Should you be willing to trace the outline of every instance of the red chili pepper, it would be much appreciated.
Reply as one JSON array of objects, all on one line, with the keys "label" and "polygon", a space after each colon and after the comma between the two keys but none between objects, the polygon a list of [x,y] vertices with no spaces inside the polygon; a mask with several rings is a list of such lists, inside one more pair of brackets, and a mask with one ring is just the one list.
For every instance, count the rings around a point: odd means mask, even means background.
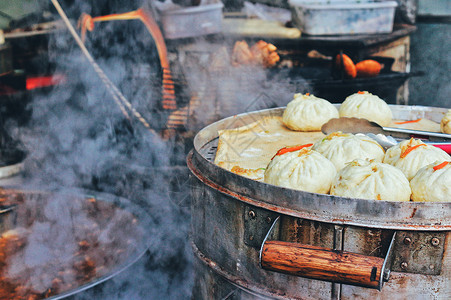
[{"label": "red chili pepper", "polygon": [[403,158],[407,156],[410,152],[417,148],[421,146],[426,146],[426,144],[419,144],[414,146],[410,146],[402,153],[401,153],[400,157]]},{"label": "red chili pepper", "polygon": [[397,124],[401,125],[399,124],[415,123],[421,121],[419,120],[423,120],[421,118],[419,119],[407,121],[395,122],[393,123]]},{"label": "red chili pepper", "polygon": [[436,171],[443,168],[451,162],[448,161],[444,161],[446,162],[443,162],[433,167],[433,170]]},{"label": "red chili pepper", "polygon": [[273,157],[272,159],[276,156],[282,155],[289,152],[293,152],[301,149],[304,148],[313,146],[313,144],[304,144],[306,145],[301,145],[289,147],[285,147],[277,151],[277,152]]}]

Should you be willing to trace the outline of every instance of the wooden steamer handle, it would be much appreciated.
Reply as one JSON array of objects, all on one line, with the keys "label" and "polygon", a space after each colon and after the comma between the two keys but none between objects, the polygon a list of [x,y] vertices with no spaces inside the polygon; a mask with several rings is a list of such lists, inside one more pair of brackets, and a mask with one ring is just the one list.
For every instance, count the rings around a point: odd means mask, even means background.
[{"label": "wooden steamer handle", "polygon": [[383,258],[370,256],[315,246],[279,241],[266,241],[263,245],[261,251],[261,266],[265,269],[297,276],[320,280],[361,286],[378,289],[381,288],[382,273],[384,262]]}]

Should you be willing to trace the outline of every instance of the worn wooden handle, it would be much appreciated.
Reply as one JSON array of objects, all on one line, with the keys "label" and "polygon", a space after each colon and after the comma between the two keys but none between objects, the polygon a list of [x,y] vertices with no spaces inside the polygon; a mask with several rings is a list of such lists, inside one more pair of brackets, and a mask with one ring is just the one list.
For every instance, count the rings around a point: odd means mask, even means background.
[{"label": "worn wooden handle", "polygon": [[381,277],[381,272],[384,261],[384,258],[363,255],[349,252],[314,246],[287,242],[279,241],[267,241],[263,246],[261,254],[261,265],[265,269],[298,276],[327,281],[374,288],[378,288]]}]

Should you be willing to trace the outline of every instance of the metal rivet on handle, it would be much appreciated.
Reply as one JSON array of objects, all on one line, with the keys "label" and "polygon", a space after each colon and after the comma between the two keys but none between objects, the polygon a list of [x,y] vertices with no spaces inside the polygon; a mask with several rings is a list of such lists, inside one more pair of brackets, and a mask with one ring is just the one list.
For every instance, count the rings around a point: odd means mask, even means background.
[{"label": "metal rivet on handle", "polygon": [[406,270],[408,266],[407,262],[402,262],[401,265],[400,265],[403,270]]},{"label": "metal rivet on handle", "polygon": [[437,238],[435,237],[431,239],[431,244],[434,246],[438,246],[440,244],[440,240]]},{"label": "metal rivet on handle", "polygon": [[409,245],[413,242],[412,241],[410,237],[405,237],[403,241],[403,242],[405,245]]},{"label": "metal rivet on handle", "polygon": [[250,217],[253,219],[256,217],[256,213],[255,212],[251,210],[251,212],[250,210],[248,214],[249,216]]}]

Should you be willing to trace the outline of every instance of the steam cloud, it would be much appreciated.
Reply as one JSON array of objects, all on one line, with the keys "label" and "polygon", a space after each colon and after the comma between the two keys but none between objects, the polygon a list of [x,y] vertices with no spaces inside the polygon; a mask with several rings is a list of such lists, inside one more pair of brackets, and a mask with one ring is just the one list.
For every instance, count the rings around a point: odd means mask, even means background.
[{"label": "steam cloud", "polygon": [[[77,47],[67,31],[51,35],[48,49],[51,63],[56,66],[55,73],[67,74],[68,83],[56,87],[49,93],[36,93],[31,104],[32,116],[27,126],[19,128],[11,126],[7,129],[20,139],[28,153],[26,161],[25,184],[44,190],[59,190],[73,187],[97,190],[121,196],[139,205],[149,218],[146,222],[150,250],[135,264],[103,284],[75,295],[73,299],[189,299],[193,285],[192,252],[189,242],[189,195],[188,172],[185,166],[186,142],[176,138],[165,140],[149,132],[135,120],[126,120],[97,75]],[[234,41],[214,42],[198,39],[198,44],[206,50],[204,54],[187,51],[179,54],[174,63],[182,65],[178,79],[190,89],[190,96],[197,96],[199,104],[189,107],[188,132],[193,132],[218,119],[242,112],[285,105],[296,91],[286,78],[281,76],[268,81],[264,69],[255,66],[235,68],[227,64],[218,69],[211,65],[215,51],[225,44],[229,50]],[[168,115],[159,108],[161,84],[158,56],[153,40],[140,21],[118,21],[96,24],[95,30],[88,34],[87,46],[107,75],[141,114],[158,130],[165,127]],[[93,7],[80,1],[69,1],[64,7],[70,19],[75,20],[84,12],[94,15],[127,11],[127,7],[117,6],[107,12],[99,10],[101,3],[93,0]],[[37,237],[31,241],[26,263],[32,264],[36,259],[42,261],[53,251],[44,248]],[[18,272],[24,265],[18,262],[10,272]],[[50,206],[48,213],[60,216],[64,215],[63,211],[52,211]],[[140,3],[129,4],[129,11],[138,8]],[[37,224],[37,235],[47,227]]]},{"label": "steam cloud", "polygon": [[[54,72],[66,74],[68,80],[66,84],[55,87],[50,93],[36,93],[31,104],[32,115],[27,125],[20,128],[13,128],[13,124],[9,124],[9,132],[20,139],[27,151],[24,185],[43,190],[62,190],[76,187],[97,190],[122,196],[139,205],[150,218],[145,221],[148,238],[149,250],[137,263],[105,283],[76,295],[74,299],[112,299],[189,298],[193,281],[191,249],[188,242],[189,216],[186,197],[188,185],[184,181],[187,177],[186,169],[172,165],[185,159],[183,151],[173,151],[180,146],[176,140],[165,141],[149,132],[135,120],[129,121],[124,117],[97,75],[77,47],[67,31],[51,35],[48,49],[51,63],[56,66]],[[165,116],[163,112],[157,115],[160,96],[159,62],[154,43],[143,25],[136,21],[99,24],[94,32],[90,33],[87,45],[104,71],[134,106],[157,129],[164,127]],[[63,260],[67,253],[72,253],[74,245],[70,243],[70,232],[56,233],[54,244],[42,240],[42,233],[57,223],[35,223],[25,252],[26,261],[15,261],[9,271],[12,276],[37,262],[42,263],[50,259]],[[64,6],[72,20],[77,20],[80,11],[92,13],[86,3],[76,7]],[[55,212],[50,205],[47,213],[66,220],[60,204]],[[49,282],[38,282],[30,283],[35,290],[45,287]],[[58,271],[57,265],[53,270],[50,266],[42,271],[50,275]],[[55,258],[55,249],[47,247],[59,247],[61,257]],[[68,249],[62,249],[61,242]],[[180,177],[181,183],[175,182]]]}]

